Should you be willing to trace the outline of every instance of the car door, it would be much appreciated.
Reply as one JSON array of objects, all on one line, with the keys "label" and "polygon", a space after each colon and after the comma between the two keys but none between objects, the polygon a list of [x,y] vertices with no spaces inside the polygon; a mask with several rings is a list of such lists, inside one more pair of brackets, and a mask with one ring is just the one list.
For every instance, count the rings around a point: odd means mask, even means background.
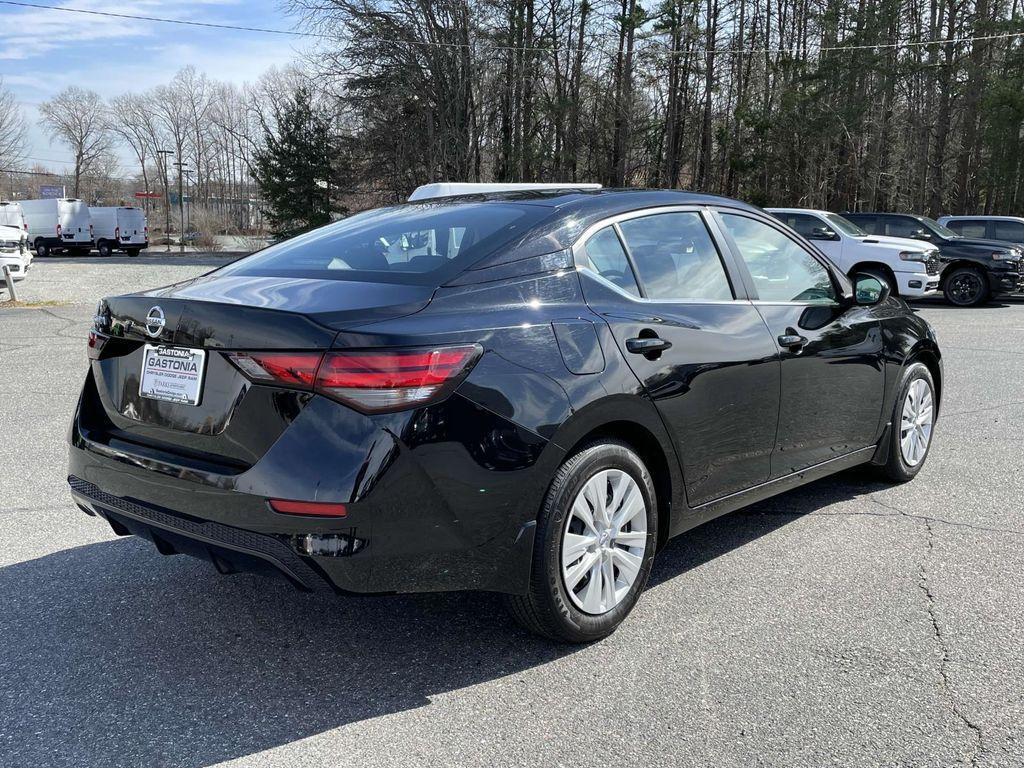
[{"label": "car door", "polygon": [[756,306],[776,343],[781,362],[780,416],[770,475],[777,478],[874,443],[880,427],[884,386],[883,345],[880,323],[871,308],[841,304],[835,276],[813,252],[776,225],[749,213],[719,208],[716,216],[738,263]]},{"label": "car door", "polygon": [[769,478],[779,407],[780,364],[774,344],[756,308],[750,303],[730,255],[719,251],[708,229],[706,212],[696,208],[672,208],[624,215],[591,229],[576,245],[576,259],[588,304],[607,321],[626,361],[651,398],[676,443],[690,507],[760,484]]}]

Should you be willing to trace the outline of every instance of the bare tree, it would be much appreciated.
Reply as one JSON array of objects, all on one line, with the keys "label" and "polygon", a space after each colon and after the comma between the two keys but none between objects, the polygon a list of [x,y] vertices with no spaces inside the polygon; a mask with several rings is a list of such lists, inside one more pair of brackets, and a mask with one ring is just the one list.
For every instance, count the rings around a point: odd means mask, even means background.
[{"label": "bare tree", "polygon": [[77,197],[80,193],[81,182],[83,175],[93,170],[110,152],[112,143],[105,118],[106,105],[98,94],[72,85],[40,106],[41,124],[53,139],[65,143],[72,151],[74,158],[73,193]]},{"label": "bare tree", "polygon": [[27,127],[24,115],[17,103],[14,94],[5,86],[0,76],[0,167],[11,168],[18,166],[24,160]]}]

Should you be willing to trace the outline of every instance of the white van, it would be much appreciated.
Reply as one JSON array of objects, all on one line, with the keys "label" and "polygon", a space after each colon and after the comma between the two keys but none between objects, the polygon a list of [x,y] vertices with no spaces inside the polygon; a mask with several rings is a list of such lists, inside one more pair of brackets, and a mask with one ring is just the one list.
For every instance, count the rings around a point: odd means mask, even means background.
[{"label": "white van", "polygon": [[5,266],[9,269],[13,280],[20,281],[25,277],[31,262],[31,255],[28,247],[26,233],[22,227],[0,224],[0,289],[4,288],[2,284],[3,278],[2,273]]},{"label": "white van", "polygon": [[148,247],[148,227],[144,212],[141,208],[120,206],[120,207],[89,207],[97,250],[102,257],[110,256],[112,252],[118,250],[127,252],[129,256],[138,256],[139,252]]},{"label": "white van", "polygon": [[45,256],[53,252],[68,252],[79,255],[87,254],[94,244],[91,219],[88,207],[83,201],[76,199],[44,199],[40,200],[24,200],[19,202],[28,225],[29,242],[38,256]]},{"label": "white van", "polygon": [[[0,226],[9,226],[18,228],[24,233],[27,239],[28,225],[21,207],[19,203],[14,201],[0,201]],[[30,263],[33,256],[31,250],[28,250],[28,257]]]}]

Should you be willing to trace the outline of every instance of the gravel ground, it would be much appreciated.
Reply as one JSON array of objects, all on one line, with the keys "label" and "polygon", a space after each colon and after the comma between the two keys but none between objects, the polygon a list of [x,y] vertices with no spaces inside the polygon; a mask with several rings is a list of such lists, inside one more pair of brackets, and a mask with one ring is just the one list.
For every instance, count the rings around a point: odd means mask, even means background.
[{"label": "gravel ground", "polygon": [[512,765],[1019,766],[1024,765],[1024,541],[1021,431],[1024,426],[1024,302],[959,311],[935,302],[918,306],[937,329],[946,358],[946,398],[929,463],[914,483],[891,488],[857,472],[831,478],[714,521],[674,541],[656,562],[652,584],[631,618],[609,640],[584,648],[555,647],[518,630],[490,595],[465,594],[323,599],[250,575],[219,578],[208,564],[182,557],[165,558],[136,538],[116,539],[102,522],[78,512],[65,492],[65,434],[86,365],[83,340],[98,296],[188,278],[225,259],[144,257],[140,259],[37,260],[22,293],[35,301],[64,300],[67,306],[0,310],[0,463],[5,469],[0,516],[0,766],[117,766]]}]

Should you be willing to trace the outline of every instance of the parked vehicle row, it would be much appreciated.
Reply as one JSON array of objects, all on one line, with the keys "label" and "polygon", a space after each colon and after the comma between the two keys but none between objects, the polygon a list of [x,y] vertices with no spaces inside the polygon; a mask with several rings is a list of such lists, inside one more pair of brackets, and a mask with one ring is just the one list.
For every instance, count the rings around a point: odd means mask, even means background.
[{"label": "parked vehicle row", "polygon": [[103,207],[88,207],[81,199],[54,199],[28,200],[0,202],[0,225],[14,226],[25,231],[31,248],[41,257],[56,253],[66,253],[72,255],[85,255],[95,248],[103,256],[108,256],[117,250],[136,257],[140,251],[148,247],[148,229],[144,212],[140,208],[127,206]]},{"label": "parked vehicle row", "polygon": [[[677,191],[576,189],[499,191],[486,185],[439,198],[421,190],[413,202],[358,214],[275,245],[195,279],[158,289],[103,299],[88,343],[89,367],[70,431],[69,485],[79,506],[121,535],[138,534],[164,555],[183,553],[209,559],[220,573],[248,570],[278,573],[302,589],[341,594],[481,590],[504,593],[514,617],[536,633],[561,641],[588,642],[609,635],[630,612],[644,590],[655,556],[669,539],[727,512],[849,467],[867,464],[892,483],[910,481],[926,463],[943,389],[941,353],[932,328],[872,272],[847,274],[804,237],[761,209],[722,197]],[[850,235],[878,266],[895,267],[891,254],[914,253],[906,263],[927,282],[932,249]]]}]

